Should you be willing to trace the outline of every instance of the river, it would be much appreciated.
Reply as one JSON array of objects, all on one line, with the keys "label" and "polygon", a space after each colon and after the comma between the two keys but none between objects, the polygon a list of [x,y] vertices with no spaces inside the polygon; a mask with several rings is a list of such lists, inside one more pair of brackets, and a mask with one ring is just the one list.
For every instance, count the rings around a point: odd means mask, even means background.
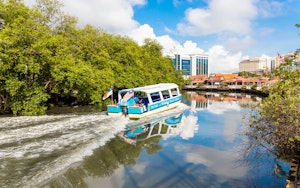
[{"label": "river", "polygon": [[[171,111],[156,115],[139,123],[141,124],[159,119],[164,120],[172,116],[180,117],[180,122],[175,125],[163,126],[153,129],[148,125],[147,129],[139,135],[132,138],[133,142],[130,142],[119,134],[124,132],[128,126],[137,123],[125,118],[116,118],[108,117],[105,112],[80,111],[69,113],[50,113],[44,116],[0,117],[0,187],[283,187],[289,168],[289,164],[276,158],[261,148],[254,151],[246,151],[247,139],[243,134],[247,127],[242,119],[249,111],[251,106],[258,104],[262,98],[250,95],[187,92],[184,96],[182,105]],[[152,124],[157,127],[159,121]],[[256,155],[259,150],[261,155]]]}]

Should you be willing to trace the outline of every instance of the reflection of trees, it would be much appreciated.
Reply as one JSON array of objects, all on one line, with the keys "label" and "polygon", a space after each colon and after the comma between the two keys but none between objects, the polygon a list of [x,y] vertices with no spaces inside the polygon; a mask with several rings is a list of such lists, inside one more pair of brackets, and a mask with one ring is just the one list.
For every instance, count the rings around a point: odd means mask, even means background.
[{"label": "reflection of trees", "polygon": [[87,185],[83,179],[90,176],[103,177],[111,176],[114,172],[120,165],[129,166],[134,165],[142,150],[145,149],[148,154],[154,154],[163,148],[159,143],[161,136],[155,136],[139,142],[135,145],[130,145],[124,142],[120,138],[115,138],[110,141],[102,147],[95,150],[92,156],[87,157],[79,166],[69,168],[64,174],[60,175],[47,184],[50,187],[87,187]]},{"label": "reflection of trees", "polygon": [[[251,166],[251,169],[259,172],[260,169],[265,171],[265,170],[269,170],[269,174],[277,177],[277,179],[285,180],[287,176],[288,171],[287,173],[282,167],[285,161],[286,162],[291,161],[292,157],[290,154],[290,156],[284,155],[277,155],[279,154],[273,146],[269,144],[264,142],[256,137],[250,136],[248,134],[247,138],[247,142],[244,142],[243,147],[241,147],[241,151],[239,152],[241,156],[238,162],[242,165],[249,166],[249,169]],[[270,168],[265,168],[266,164],[270,165]],[[249,132],[246,133],[249,134]]]},{"label": "reflection of trees", "polygon": [[89,186],[84,182],[83,178],[85,177],[85,173],[83,169],[70,169],[62,175],[59,176],[50,182],[47,186],[51,188],[55,188],[64,187],[64,188],[71,187],[78,187],[85,188]]},{"label": "reflection of trees", "polygon": [[134,165],[136,159],[139,155],[142,149],[142,145],[132,146],[134,145],[129,145],[126,143],[117,138],[115,138],[109,142],[104,146],[96,150],[95,150],[93,155],[85,159],[83,163],[83,167],[89,174],[87,175],[94,176],[98,176],[103,177],[112,175],[115,169],[119,168],[120,164],[121,165],[127,166]]},{"label": "reflection of trees", "polygon": [[159,143],[161,136],[154,136],[156,137],[152,137],[142,142],[138,143],[139,144],[143,144],[144,146],[144,148],[149,155],[155,154],[156,153],[162,149],[162,147]]}]

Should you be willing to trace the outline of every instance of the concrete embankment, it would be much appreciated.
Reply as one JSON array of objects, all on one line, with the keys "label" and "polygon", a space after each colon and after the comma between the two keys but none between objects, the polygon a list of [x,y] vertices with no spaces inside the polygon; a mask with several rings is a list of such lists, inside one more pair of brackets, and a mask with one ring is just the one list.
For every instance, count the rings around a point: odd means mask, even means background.
[{"label": "concrete embankment", "polygon": [[300,180],[299,182],[300,174],[299,170],[300,166],[300,153],[297,153],[292,160],[290,167],[289,175],[288,175],[286,183],[286,188],[300,188]]},{"label": "concrete embankment", "polygon": [[253,94],[258,95],[263,97],[267,97],[268,95],[269,94],[260,90],[243,89],[238,89],[240,88],[235,89],[231,88],[215,88],[199,87],[192,88],[190,87],[183,87],[182,90],[193,91],[199,91],[216,92],[225,92],[242,93]]}]

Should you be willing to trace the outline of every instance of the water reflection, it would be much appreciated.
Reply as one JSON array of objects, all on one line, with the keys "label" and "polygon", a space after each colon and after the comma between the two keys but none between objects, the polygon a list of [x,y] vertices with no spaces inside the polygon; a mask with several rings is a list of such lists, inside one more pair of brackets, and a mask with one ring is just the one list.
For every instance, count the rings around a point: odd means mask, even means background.
[{"label": "water reflection", "polygon": [[[260,103],[262,99],[262,98],[257,96],[240,93],[226,93],[206,92],[187,92],[185,93],[187,97],[184,102],[188,105],[195,109],[210,109],[216,105],[216,104],[220,104],[222,107],[226,106],[221,104],[226,103],[237,104],[238,108],[241,107],[245,108],[248,107],[252,107]],[[222,111],[216,111],[212,110],[213,112],[218,113],[222,113]],[[230,108],[234,108],[231,105]],[[214,108],[217,109],[219,108]]]},{"label": "water reflection", "polygon": [[171,136],[175,134],[179,128],[182,119],[183,113],[167,117],[156,118],[147,122],[130,124],[128,125],[126,130],[119,133],[118,135],[121,139],[127,143],[132,144],[136,144],[136,142],[145,140],[146,139],[157,136],[167,137]]},{"label": "water reflection", "polygon": [[[249,106],[256,106],[261,99],[253,96],[234,94],[195,93],[190,92],[185,94],[183,100],[185,104],[174,111],[137,122],[132,121],[124,122],[107,119],[99,114],[78,116],[53,116],[49,119],[45,117],[39,120],[26,120],[18,125],[21,119],[5,125],[0,128],[8,134],[11,141],[0,138],[0,156],[1,168],[0,177],[9,183],[7,187],[21,187],[23,182],[26,188],[34,184],[26,184],[26,181],[35,181],[35,186],[48,187],[182,187],[283,187],[285,183],[285,173],[288,169],[288,164],[274,157],[265,150],[258,148],[261,156],[255,156],[255,150],[245,151],[245,146],[248,142],[247,138],[241,136],[246,127],[242,124],[243,115],[249,110]],[[37,146],[27,150],[24,146],[22,156],[18,157],[14,152],[4,148],[17,147],[18,143],[12,138],[17,136],[14,131],[20,132],[22,127],[29,132],[33,130],[33,135],[28,133],[21,137],[20,147],[27,145]],[[33,154],[38,153],[32,160],[28,160],[27,154]],[[42,145],[37,143],[47,143],[54,144],[43,149]],[[18,163],[24,163],[25,167],[23,171],[17,168],[23,167]],[[5,187],[5,182],[1,180],[1,187]],[[8,119],[0,121],[5,124]],[[43,123],[47,128],[41,129]],[[15,167],[13,160],[18,162]],[[38,131],[44,129],[44,134]],[[83,154],[86,150],[90,154]],[[17,179],[22,180],[17,184]]]}]

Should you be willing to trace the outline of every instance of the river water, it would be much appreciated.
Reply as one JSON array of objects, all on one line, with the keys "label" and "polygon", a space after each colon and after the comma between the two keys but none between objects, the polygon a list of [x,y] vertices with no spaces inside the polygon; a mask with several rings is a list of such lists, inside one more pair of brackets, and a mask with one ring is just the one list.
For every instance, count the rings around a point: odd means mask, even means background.
[{"label": "river water", "polygon": [[[260,103],[260,97],[238,94],[196,93],[189,92],[184,95],[182,105],[175,109],[138,122],[134,122],[124,117],[120,118],[108,117],[105,112],[94,112],[90,111],[66,113],[53,113],[44,116],[0,117],[0,187],[284,187],[289,167],[288,163],[276,158],[262,148],[257,148],[252,151],[246,150],[247,139],[243,134],[247,127],[243,119],[252,106]],[[166,123],[169,117],[179,118],[180,121],[172,125]],[[143,130],[131,138],[123,136],[132,132],[133,130]],[[138,128],[147,124],[145,129]]]}]

